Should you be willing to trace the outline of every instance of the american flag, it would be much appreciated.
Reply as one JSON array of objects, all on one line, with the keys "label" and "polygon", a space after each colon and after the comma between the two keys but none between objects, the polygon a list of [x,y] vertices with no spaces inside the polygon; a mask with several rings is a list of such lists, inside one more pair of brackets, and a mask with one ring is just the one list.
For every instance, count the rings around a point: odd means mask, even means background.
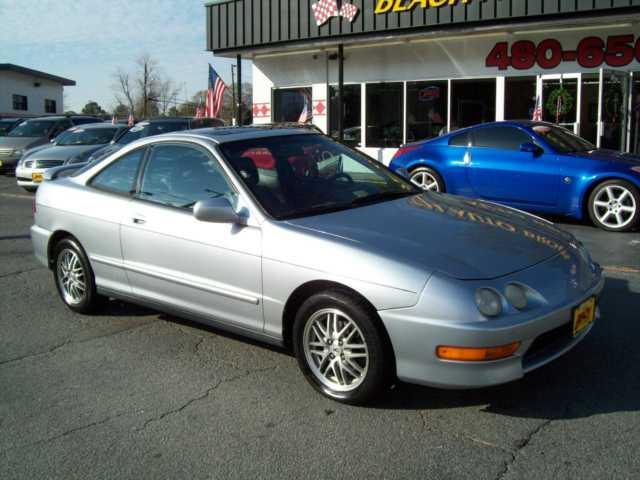
[{"label": "american flag", "polygon": [[199,119],[205,117],[205,113],[204,108],[202,104],[202,98],[200,97],[197,105],[195,109],[195,118]]},{"label": "american flag", "polygon": [[217,73],[209,63],[209,78],[207,95],[205,107],[205,116],[211,118],[218,118],[223,102],[223,97],[226,87],[220,76]]},{"label": "american flag", "polygon": [[542,121],[542,111],[541,98],[537,95],[535,105],[532,116],[532,120],[535,121]]},{"label": "american flag", "polygon": [[134,125],[135,121],[132,113],[130,113],[128,117],[128,121],[127,123],[128,127],[132,127]]},{"label": "american flag", "polygon": [[111,124],[114,125],[118,122],[117,121],[115,114],[114,116],[113,114]]},{"label": "american flag", "polygon": [[306,93],[302,93],[304,100],[304,104],[303,109],[299,117],[298,122],[301,123],[310,123],[312,119],[311,100],[311,96]]}]

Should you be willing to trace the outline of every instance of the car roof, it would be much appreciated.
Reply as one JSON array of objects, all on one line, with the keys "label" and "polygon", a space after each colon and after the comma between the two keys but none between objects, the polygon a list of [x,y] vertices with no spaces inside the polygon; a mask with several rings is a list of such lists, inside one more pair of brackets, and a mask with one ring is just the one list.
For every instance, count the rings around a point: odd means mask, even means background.
[{"label": "car roof", "polygon": [[254,126],[231,127],[215,127],[196,129],[178,132],[171,132],[157,136],[160,137],[167,135],[185,137],[207,138],[218,144],[233,142],[238,141],[279,136],[307,134],[319,134],[322,133],[312,128],[301,126],[253,125]]},{"label": "car roof", "polygon": [[72,128],[91,129],[117,128],[126,128],[126,125],[118,124],[114,124],[102,122],[98,122],[94,123],[91,123],[83,124],[72,127]]}]

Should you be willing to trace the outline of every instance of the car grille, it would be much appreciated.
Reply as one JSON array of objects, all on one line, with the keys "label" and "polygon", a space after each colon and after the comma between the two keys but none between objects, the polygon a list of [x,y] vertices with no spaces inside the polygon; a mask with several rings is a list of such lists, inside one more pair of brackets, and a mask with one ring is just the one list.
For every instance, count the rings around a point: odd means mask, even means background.
[{"label": "car grille", "polygon": [[62,165],[64,161],[56,160],[37,160],[35,163],[35,168],[49,168]]},{"label": "car grille", "polygon": [[13,152],[13,148],[0,148],[0,156],[10,156]]},{"label": "car grille", "polygon": [[568,322],[552,330],[546,332],[536,338],[525,354],[523,360],[523,365],[525,368],[529,365],[537,363],[545,358],[552,356],[566,347],[574,340],[573,335],[573,326],[572,322]]}]

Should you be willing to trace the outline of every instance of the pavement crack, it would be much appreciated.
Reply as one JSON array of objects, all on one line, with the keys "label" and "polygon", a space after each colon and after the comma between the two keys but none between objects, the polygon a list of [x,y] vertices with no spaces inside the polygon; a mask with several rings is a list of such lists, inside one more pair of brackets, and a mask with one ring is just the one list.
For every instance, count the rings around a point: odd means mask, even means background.
[{"label": "pavement crack", "polygon": [[240,374],[224,379],[222,379],[196,396],[189,399],[178,407],[166,411],[158,415],[146,420],[142,426],[136,429],[138,432],[146,429],[150,424],[158,422],[169,416],[181,413],[190,406],[197,402],[204,400],[223,385],[237,381],[248,377],[254,373],[268,371],[276,369],[276,366],[249,370],[248,370]]},{"label": "pavement crack", "polygon": [[537,435],[553,421],[549,419],[541,423],[517,443],[516,448],[513,452],[510,452],[510,458],[505,462],[502,470],[497,474],[496,480],[501,480],[507,475],[523,449],[528,446],[532,439]]},{"label": "pavement crack", "polygon": [[24,269],[12,272],[7,273],[0,275],[0,279],[8,278],[8,277],[20,275],[20,274],[27,273],[40,270],[44,270],[46,268],[43,266],[39,267],[37,267],[28,269]]},{"label": "pavement crack", "polygon": [[26,359],[35,358],[49,355],[66,346],[73,344],[81,344],[95,340],[133,331],[146,326],[157,322],[159,320],[154,320],[136,326],[107,333],[108,334],[98,335],[74,342],[71,338],[68,338],[64,341],[46,350],[17,357],[1,361],[0,362],[0,366],[4,366],[10,364],[22,361]]}]

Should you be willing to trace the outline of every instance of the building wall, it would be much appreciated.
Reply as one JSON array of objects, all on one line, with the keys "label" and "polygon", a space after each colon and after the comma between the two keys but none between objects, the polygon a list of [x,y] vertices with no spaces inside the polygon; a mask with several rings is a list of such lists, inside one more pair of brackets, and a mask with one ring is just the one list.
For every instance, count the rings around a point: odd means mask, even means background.
[{"label": "building wall", "polygon": [[[550,31],[480,34],[406,42],[396,40],[367,46],[345,46],[344,78],[345,84],[354,83],[475,78],[496,78],[496,120],[504,119],[504,77],[580,73],[598,73],[601,68],[640,72],[640,34],[630,25],[615,26],[604,25],[568,31]],[[254,86],[253,101],[261,107],[260,112],[271,111],[272,88],[313,87],[313,104],[327,99],[327,83],[337,83],[337,61],[328,61],[324,52],[308,52],[261,56],[254,58],[253,72]],[[389,161],[396,149],[362,148],[365,152],[385,163]],[[504,47],[510,60],[493,55],[493,61],[499,65],[491,66],[491,53],[496,45]],[[595,67],[589,66],[600,60],[591,58],[594,52],[594,40],[584,41],[590,37],[596,37],[596,55],[601,40],[601,63]],[[323,116],[314,114],[314,124],[327,131],[326,111]],[[627,47],[615,46],[610,38],[627,36]],[[270,115],[254,115],[254,123],[265,123],[271,121]],[[549,48],[544,56],[538,52],[540,45]],[[554,60],[554,53],[562,56]]]},{"label": "building wall", "polygon": [[[64,112],[63,98],[63,86],[52,81],[9,71],[2,71],[0,74],[0,115],[18,115],[22,116],[39,115],[45,115],[45,99],[55,100],[56,104],[56,113],[60,114]],[[13,94],[23,95],[27,97],[28,101],[28,110],[26,111],[13,109]],[[36,87],[36,82],[41,85]]]}]

